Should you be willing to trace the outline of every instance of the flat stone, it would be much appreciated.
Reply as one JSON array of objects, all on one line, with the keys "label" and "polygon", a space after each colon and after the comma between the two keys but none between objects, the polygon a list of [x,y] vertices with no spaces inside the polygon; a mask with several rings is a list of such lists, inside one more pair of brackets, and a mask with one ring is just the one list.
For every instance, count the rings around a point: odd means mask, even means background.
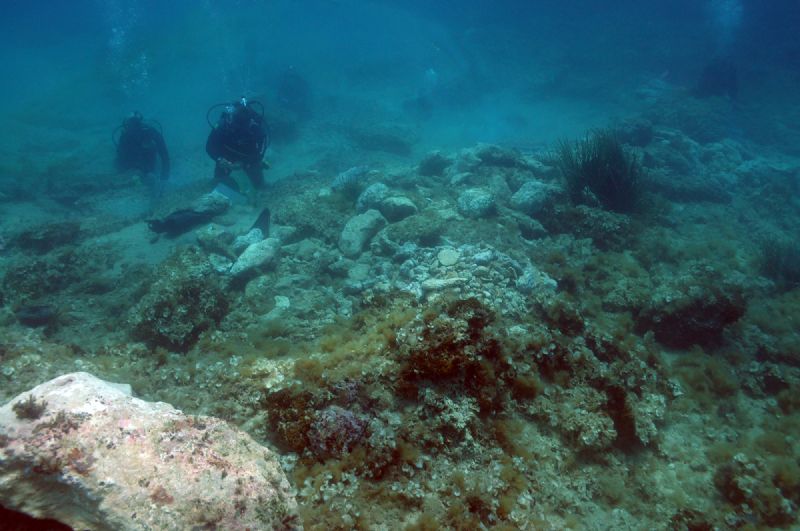
[{"label": "flat stone", "polygon": [[51,518],[77,529],[110,529],[122,531],[149,529],[280,529],[296,517],[296,505],[287,480],[275,455],[243,432],[214,417],[189,416],[163,402],[148,402],[132,397],[130,386],[107,382],[83,371],[60,376],[14,398],[0,410],[0,505],[39,518]]},{"label": "flat stone", "polygon": [[452,248],[446,248],[439,251],[437,255],[437,258],[441,266],[451,266],[457,263],[460,257],[460,253],[456,250]]}]

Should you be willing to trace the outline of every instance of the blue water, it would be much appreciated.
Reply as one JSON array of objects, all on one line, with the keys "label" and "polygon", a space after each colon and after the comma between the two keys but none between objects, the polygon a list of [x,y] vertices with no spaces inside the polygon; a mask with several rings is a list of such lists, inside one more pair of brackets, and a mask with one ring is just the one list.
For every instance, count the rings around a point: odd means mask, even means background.
[{"label": "blue water", "polygon": [[[797,465],[797,430],[787,427],[800,408],[786,393],[800,389],[797,367],[800,188],[800,6],[799,0],[247,0],[4,0],[0,4],[0,273],[42,270],[42,257],[16,243],[28,228],[67,221],[82,222],[92,253],[117,252],[91,272],[120,279],[130,272],[137,288],[121,283],[105,311],[128,312],[149,288],[155,269],[182,245],[196,243],[191,235],[174,243],[152,237],[144,221],[186,206],[210,189],[215,164],[205,153],[208,108],[244,97],[263,103],[271,132],[266,179],[277,195],[231,192],[235,211],[222,222],[235,236],[245,232],[265,204],[275,211],[301,197],[314,219],[320,204],[335,211],[317,227],[295,254],[315,267],[265,281],[261,296],[233,290],[243,329],[252,332],[254,313],[267,315],[274,297],[301,286],[316,294],[345,293],[342,316],[359,303],[358,291],[377,270],[390,276],[413,261],[400,252],[380,265],[329,260],[342,226],[355,212],[354,202],[320,190],[351,168],[362,168],[365,182],[377,174],[397,193],[411,197],[419,210],[438,209],[456,229],[437,245],[495,245],[515,259],[523,255],[559,283],[559,304],[572,304],[612,336],[649,349],[655,340],[632,324],[649,306],[626,305],[631,292],[669,298],[660,291],[664,282],[679,291],[690,278],[742,289],[742,322],[727,328],[721,345],[663,350],[665,373],[689,387],[689,401],[670,410],[677,435],[664,435],[664,454],[643,449],[663,471],[682,458],[700,487],[686,490],[703,503],[661,501],[676,510],[634,509],[641,495],[628,495],[632,520],[606,514],[596,528],[613,528],[646,516],[650,525],[671,514],[693,519],[678,510],[714,507],[714,525],[797,526],[796,519],[770,513],[772,497],[746,501],[757,506],[753,517],[732,486],[733,465],[708,464],[734,448],[778,471],[777,455]],[[582,138],[592,130],[645,121],[656,135],[630,147],[657,182],[649,215],[620,219],[586,215],[603,210],[590,200],[577,209],[564,198],[559,219],[539,218],[531,228],[510,214],[508,197],[490,221],[457,218],[456,197],[463,187],[492,187],[498,174],[510,197],[527,178],[502,165],[488,170],[470,166],[473,147],[491,143],[548,166],[557,142]],[[173,169],[162,198],[114,167],[113,132],[133,110],[161,124]],[[33,300],[0,282],[0,335],[26,329],[12,316],[21,304],[75,302],[70,311],[88,304],[86,294],[63,287],[51,300]],[[91,337],[89,350],[129,332],[123,317],[111,324],[87,310],[47,340],[66,342],[71,326]],[[435,149],[468,168],[440,180],[414,178],[418,162]],[[556,495],[544,529],[569,524],[571,509],[586,524],[597,496],[572,502]],[[649,477],[634,453],[601,464],[576,451],[568,466],[615,467],[613,477]],[[673,452],[691,420],[699,428],[719,422],[718,431],[697,435],[703,459]],[[505,413],[545,432],[558,422],[509,408]],[[800,479],[774,487],[796,512],[800,503]],[[760,451],[763,433],[786,435],[781,451]],[[544,480],[530,491],[532,499],[546,498]],[[584,494],[597,487],[596,479],[580,478]],[[557,184],[558,173],[542,171],[535,177]],[[625,496],[602,498],[608,512]],[[307,316],[313,321],[318,301],[311,294]],[[143,385],[157,399],[178,399]],[[774,365],[747,373],[751,363]],[[750,470],[747,480],[770,481]],[[743,402],[726,409],[732,393]],[[730,394],[723,373],[736,381]],[[724,72],[709,81],[709,68]],[[754,417],[765,423],[751,432]],[[257,434],[272,443],[269,431]]]},{"label": "blue water", "polygon": [[[245,94],[269,99],[282,72],[292,65],[309,81],[320,113],[335,111],[340,119],[375,113],[422,128],[424,145],[467,144],[476,141],[546,140],[578,131],[632,105],[628,95],[637,85],[661,76],[678,85],[690,85],[703,65],[718,53],[729,55],[739,64],[743,82],[758,91],[768,80],[762,70],[772,67],[797,71],[798,53],[795,31],[799,17],[796,2],[615,2],[610,6],[589,2],[381,2],[316,1],[310,2],[159,2],[120,0],[105,2],[4,2],[2,19],[4,79],[1,112],[17,116],[27,108],[41,108],[53,121],[77,119],[90,128],[105,129],[134,108],[159,119],[170,132],[171,142],[188,150],[203,137],[202,113],[208,104]],[[423,123],[415,122],[403,102],[421,95],[426,98]],[[548,115],[552,108],[581,115],[565,119]],[[733,3],[740,4],[741,16],[730,15]],[[436,72],[435,81],[425,80],[430,69]]]}]

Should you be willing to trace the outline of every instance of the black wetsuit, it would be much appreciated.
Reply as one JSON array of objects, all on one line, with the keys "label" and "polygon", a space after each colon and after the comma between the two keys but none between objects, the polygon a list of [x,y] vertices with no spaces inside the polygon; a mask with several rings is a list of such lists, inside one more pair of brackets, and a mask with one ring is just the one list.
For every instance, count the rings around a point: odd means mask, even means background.
[{"label": "black wetsuit", "polygon": [[116,162],[119,169],[123,171],[130,170],[137,170],[141,172],[144,180],[153,180],[160,160],[160,180],[165,180],[169,177],[170,163],[168,151],[162,134],[154,127],[145,123],[138,119],[128,119],[123,125],[117,144]]},{"label": "black wetsuit", "polygon": [[262,161],[268,142],[266,127],[262,116],[251,108],[237,103],[231,112],[224,113],[217,126],[213,128],[207,140],[206,149],[209,156],[216,161],[214,180],[222,183],[238,191],[238,185],[230,175],[234,164],[240,165],[250,179],[254,188],[260,188],[264,187],[263,166]]}]

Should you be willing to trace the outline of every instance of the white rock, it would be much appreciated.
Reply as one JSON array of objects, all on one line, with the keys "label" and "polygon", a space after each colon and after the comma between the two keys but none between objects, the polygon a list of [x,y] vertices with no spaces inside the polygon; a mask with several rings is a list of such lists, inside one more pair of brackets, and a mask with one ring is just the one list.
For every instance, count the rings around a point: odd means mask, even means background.
[{"label": "white rock", "polygon": [[[53,379],[17,397],[0,409],[0,431],[4,444],[0,445],[0,505],[41,518],[51,518],[77,529],[117,530],[214,528],[223,529],[272,529],[296,513],[296,504],[281,466],[271,451],[255,442],[250,436],[214,417],[187,416],[166,403],[144,401],[130,396],[130,387],[106,382],[86,373],[72,373]],[[31,398],[46,408],[36,419],[18,418],[13,406]]]},{"label": "white rock", "polygon": [[280,246],[280,241],[276,238],[268,238],[248,246],[234,263],[230,269],[229,274],[235,277],[240,277],[252,273],[256,273],[265,269],[274,263],[277,257]]}]

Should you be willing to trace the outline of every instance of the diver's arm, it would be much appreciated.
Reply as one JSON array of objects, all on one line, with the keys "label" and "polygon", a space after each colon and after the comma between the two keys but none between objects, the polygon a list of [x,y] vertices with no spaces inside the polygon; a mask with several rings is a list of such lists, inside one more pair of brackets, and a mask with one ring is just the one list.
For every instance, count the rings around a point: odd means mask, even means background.
[{"label": "diver's arm", "polygon": [[259,159],[263,159],[264,156],[269,143],[267,132],[263,126],[262,126],[259,131],[258,135],[257,144],[259,156]]},{"label": "diver's arm", "polygon": [[224,151],[221,132],[217,126],[209,134],[206,145],[206,152],[215,161],[224,156]]}]

